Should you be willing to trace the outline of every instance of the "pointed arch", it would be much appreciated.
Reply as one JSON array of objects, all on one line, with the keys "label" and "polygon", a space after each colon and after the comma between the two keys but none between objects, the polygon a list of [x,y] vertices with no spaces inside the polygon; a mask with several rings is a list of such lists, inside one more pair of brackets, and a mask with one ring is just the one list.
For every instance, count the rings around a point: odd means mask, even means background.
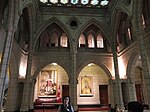
[{"label": "pointed arch", "polygon": [[[51,18],[43,23],[37,31],[37,35],[35,37],[35,41],[33,49],[35,52],[36,48],[36,45],[41,34],[45,29],[46,31],[46,27],[47,29],[51,24],[55,24],[59,26],[64,32],[68,38],[68,40],[69,46],[72,42],[70,38],[71,38],[71,36],[67,28],[66,27],[61,21],[54,17]],[[72,49],[71,47],[70,49]]]},{"label": "pointed arch", "polygon": [[108,68],[102,63],[97,62],[97,60],[91,60],[87,61],[80,65],[77,71],[77,76],[78,78],[79,74],[84,67],[91,63],[94,63],[95,64],[104,70],[104,71],[107,75],[107,76],[110,80],[112,77],[112,76]]},{"label": "pointed arch", "polygon": [[140,55],[141,54],[137,51],[134,51],[130,57],[129,61],[128,62],[127,69],[126,73],[127,77],[133,79],[134,74],[135,70],[135,69],[137,65],[136,63]]},{"label": "pointed arch", "polygon": [[[53,63],[57,63],[59,65],[66,71],[67,75],[69,75],[69,70],[67,68],[64,63],[61,62],[61,59],[59,62],[56,58],[56,60],[47,61],[46,63],[43,63],[38,66],[33,73],[32,78],[32,80],[35,80],[39,73],[43,68],[49,64]],[[67,76],[69,77],[71,76]]]},{"label": "pointed arch", "polygon": [[[110,44],[110,32],[107,30],[110,30],[110,28],[107,24],[103,23],[100,23],[102,22],[95,20],[97,19],[91,19],[83,25],[80,30],[79,33],[78,37],[76,41],[80,40],[79,39],[80,35],[82,35],[82,32],[91,25],[94,25],[99,28],[101,32],[108,41]],[[107,31],[107,32],[106,33],[106,31]],[[77,42],[77,43],[78,43],[79,42]]]},{"label": "pointed arch", "polygon": [[82,33],[79,38],[79,45],[77,46],[81,47],[85,47],[86,43],[86,39],[84,35]]}]

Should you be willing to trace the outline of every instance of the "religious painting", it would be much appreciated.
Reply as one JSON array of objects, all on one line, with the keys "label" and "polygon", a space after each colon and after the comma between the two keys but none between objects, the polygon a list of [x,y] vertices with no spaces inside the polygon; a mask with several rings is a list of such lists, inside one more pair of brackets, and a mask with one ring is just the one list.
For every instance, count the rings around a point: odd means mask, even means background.
[{"label": "religious painting", "polygon": [[40,72],[39,79],[39,96],[45,97],[43,96],[47,97],[56,96],[57,88],[57,71],[55,70],[43,70]]},{"label": "religious painting", "polygon": [[92,83],[92,77],[90,76],[85,76],[81,77],[81,87],[80,88],[81,92],[80,96],[93,96],[93,91],[91,90],[93,89],[92,86],[93,81]]}]

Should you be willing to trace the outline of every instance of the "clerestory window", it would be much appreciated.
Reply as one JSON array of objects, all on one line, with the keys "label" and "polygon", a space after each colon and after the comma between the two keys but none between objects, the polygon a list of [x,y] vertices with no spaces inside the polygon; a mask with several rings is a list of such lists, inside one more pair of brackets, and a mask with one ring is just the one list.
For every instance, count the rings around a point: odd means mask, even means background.
[{"label": "clerestory window", "polygon": [[64,6],[65,5],[70,7],[71,6],[75,6],[79,7],[86,6],[88,7],[95,6],[99,8],[106,6],[109,4],[110,0],[40,0],[41,3],[51,6],[55,5],[60,6]]}]

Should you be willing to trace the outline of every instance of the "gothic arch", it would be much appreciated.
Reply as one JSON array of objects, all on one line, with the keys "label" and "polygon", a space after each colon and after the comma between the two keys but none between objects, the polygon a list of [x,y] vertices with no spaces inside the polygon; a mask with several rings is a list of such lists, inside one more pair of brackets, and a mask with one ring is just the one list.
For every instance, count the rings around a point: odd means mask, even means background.
[{"label": "gothic arch", "polygon": [[53,17],[48,20],[44,22],[43,23],[37,31],[37,35],[36,35],[34,40],[35,40],[33,48],[33,50],[34,52],[36,48],[36,44],[42,32],[49,26],[53,23],[57,24],[66,34],[68,38],[70,46],[71,44],[72,46],[71,36],[68,29],[66,27],[59,19],[58,21],[58,18]]},{"label": "gothic arch", "polygon": [[48,61],[45,63],[44,63],[37,67],[37,68],[34,72],[32,76],[32,80],[35,80],[38,75],[38,74],[41,70],[43,68],[49,64],[54,62],[61,66],[66,72],[68,76],[69,77],[70,77],[69,74],[70,73],[66,66],[62,63],[61,64],[61,59],[60,61],[56,60],[52,60],[54,61]]},{"label": "gothic arch", "polygon": [[[17,21],[16,22],[15,25],[18,25],[19,19],[21,14],[22,15],[22,12],[23,10],[26,9],[28,13],[29,18],[28,16],[29,20],[28,21],[29,21],[30,28],[31,32],[33,32],[33,28],[35,26],[35,23],[33,22],[35,20],[35,17],[36,17],[36,11],[32,2],[31,1],[26,2],[21,5],[20,8],[18,12],[19,12],[19,15],[18,15],[15,17]],[[16,27],[18,27],[16,26]],[[32,34],[32,33],[31,34]]]},{"label": "gothic arch", "polygon": [[124,11],[120,10],[121,9],[117,9],[113,12],[112,16],[111,20],[112,18],[112,26],[114,26],[113,31],[111,32],[115,32],[111,35],[113,35],[111,39],[112,41],[115,40],[117,40],[113,38],[115,38],[117,34],[117,30],[119,26],[120,22],[117,21],[120,20],[122,13],[127,14],[129,17],[130,15]]},{"label": "gothic arch", "polygon": [[132,79],[132,76],[134,76],[134,72],[136,71],[134,71],[136,67],[136,62],[138,59],[140,55],[139,52],[135,51],[135,53],[134,51],[130,57],[129,61],[128,62],[127,69],[126,73],[127,77]]},{"label": "gothic arch", "polygon": [[91,25],[93,24],[94,25],[100,29],[102,34],[103,34],[106,39],[110,42],[110,37],[109,39],[110,35],[109,37],[110,34],[109,34],[105,31],[109,30],[108,25],[100,22],[95,19],[92,19],[90,20],[82,26],[79,32],[79,35],[77,36],[78,38],[77,37],[76,43],[78,43],[79,38],[83,31]]},{"label": "gothic arch", "polygon": [[107,75],[107,76],[110,80],[112,77],[112,76],[110,72],[106,66],[103,64],[96,61],[98,60],[90,60],[88,61],[84,62],[86,63],[80,64],[82,65],[78,68],[77,72],[77,76],[78,78],[79,74],[83,68],[89,64],[89,63],[93,63],[100,67],[101,68],[102,68]]}]

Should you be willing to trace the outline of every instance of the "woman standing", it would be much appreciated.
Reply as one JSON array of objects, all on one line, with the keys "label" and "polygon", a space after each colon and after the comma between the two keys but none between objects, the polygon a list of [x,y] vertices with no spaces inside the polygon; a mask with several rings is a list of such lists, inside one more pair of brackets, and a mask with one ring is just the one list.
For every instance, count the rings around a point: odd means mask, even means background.
[{"label": "woman standing", "polygon": [[70,97],[69,96],[65,96],[63,99],[63,104],[59,106],[58,111],[59,112],[74,112],[74,110],[71,104],[70,103]]}]

